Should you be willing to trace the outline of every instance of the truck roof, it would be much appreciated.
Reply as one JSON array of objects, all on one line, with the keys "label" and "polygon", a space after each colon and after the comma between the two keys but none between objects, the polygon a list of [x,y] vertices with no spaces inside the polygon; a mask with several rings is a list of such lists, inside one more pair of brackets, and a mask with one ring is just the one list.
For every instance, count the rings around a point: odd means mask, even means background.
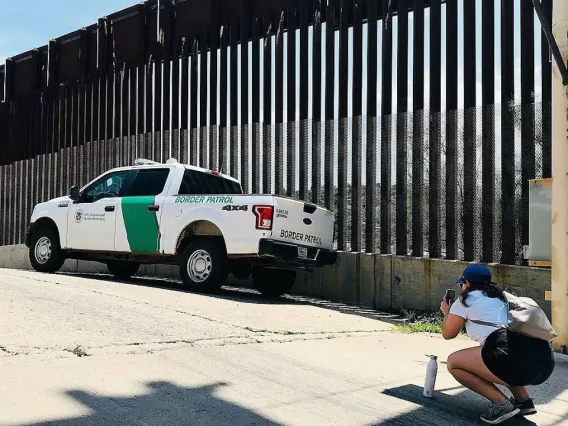
[{"label": "truck roof", "polygon": [[239,180],[235,178],[216,171],[195,166],[187,164],[183,164],[179,163],[176,159],[170,159],[165,163],[161,163],[149,160],[143,159],[136,159],[133,166],[126,166],[122,167],[114,168],[108,171],[140,169],[157,168],[165,166],[173,166],[174,168],[192,170],[217,176],[240,184]]}]

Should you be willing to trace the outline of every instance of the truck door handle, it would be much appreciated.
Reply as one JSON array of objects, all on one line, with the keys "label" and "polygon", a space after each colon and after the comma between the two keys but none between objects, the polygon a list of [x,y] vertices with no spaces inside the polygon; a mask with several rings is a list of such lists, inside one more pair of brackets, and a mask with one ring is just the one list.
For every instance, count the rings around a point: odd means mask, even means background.
[{"label": "truck door handle", "polygon": [[115,206],[106,206],[105,208],[105,212],[114,212],[115,210]]},{"label": "truck door handle", "polygon": [[148,211],[151,212],[155,212],[159,211],[159,206],[157,205],[151,205],[148,207]]}]

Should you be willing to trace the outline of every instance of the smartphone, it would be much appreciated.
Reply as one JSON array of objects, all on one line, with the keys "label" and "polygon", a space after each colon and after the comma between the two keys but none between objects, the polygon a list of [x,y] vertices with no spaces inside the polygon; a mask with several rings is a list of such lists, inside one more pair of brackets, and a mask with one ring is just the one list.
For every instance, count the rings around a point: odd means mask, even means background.
[{"label": "smartphone", "polygon": [[448,289],[446,290],[445,299],[448,304],[455,302],[455,290],[451,289]]}]

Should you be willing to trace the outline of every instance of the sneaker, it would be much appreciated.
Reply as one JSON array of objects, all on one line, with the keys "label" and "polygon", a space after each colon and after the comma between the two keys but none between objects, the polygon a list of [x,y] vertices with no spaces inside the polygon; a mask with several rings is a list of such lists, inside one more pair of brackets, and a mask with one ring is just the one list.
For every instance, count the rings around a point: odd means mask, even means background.
[{"label": "sneaker", "polygon": [[520,409],[515,406],[509,399],[500,404],[492,404],[492,405],[488,413],[480,416],[480,419],[484,422],[490,424],[499,424],[508,420],[514,417],[520,413]]},{"label": "sneaker", "polygon": [[522,402],[517,401],[513,398],[511,398],[511,402],[520,410],[519,415],[522,416],[526,416],[533,415],[537,413],[533,400],[530,398],[527,399]]}]

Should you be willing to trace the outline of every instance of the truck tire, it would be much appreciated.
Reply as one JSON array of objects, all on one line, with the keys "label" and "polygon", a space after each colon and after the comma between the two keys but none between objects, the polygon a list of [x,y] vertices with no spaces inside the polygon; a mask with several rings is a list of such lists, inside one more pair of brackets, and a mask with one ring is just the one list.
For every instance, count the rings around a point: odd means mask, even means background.
[{"label": "truck tire", "polygon": [[287,270],[273,269],[261,267],[258,267],[253,269],[253,283],[256,289],[263,295],[268,297],[277,298],[291,291],[294,286],[296,279],[296,272],[292,270]]},{"label": "truck tire", "polygon": [[55,273],[64,265],[65,258],[60,246],[59,237],[55,231],[49,228],[42,228],[35,232],[31,237],[29,253],[29,258],[32,268],[36,271],[44,273]]},{"label": "truck tire", "polygon": [[121,261],[116,261],[107,263],[107,267],[111,275],[118,279],[125,280],[129,279],[139,271],[140,264],[135,262]]},{"label": "truck tire", "polygon": [[180,267],[180,273],[183,283],[192,291],[203,293],[213,293],[218,291],[226,282],[228,271],[228,261],[224,246],[220,241],[210,238],[199,238],[190,242],[184,250],[181,258]]}]

